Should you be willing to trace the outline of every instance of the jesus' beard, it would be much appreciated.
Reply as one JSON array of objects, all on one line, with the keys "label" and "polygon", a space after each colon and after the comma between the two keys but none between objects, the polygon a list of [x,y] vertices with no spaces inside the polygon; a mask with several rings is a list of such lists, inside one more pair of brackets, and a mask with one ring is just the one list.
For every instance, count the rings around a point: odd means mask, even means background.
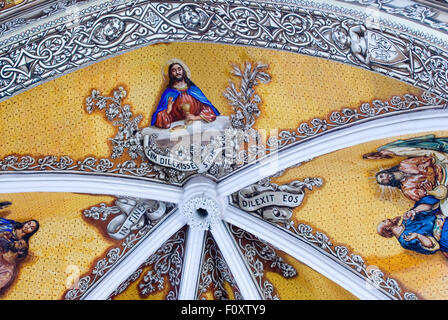
[{"label": "jesus' beard", "polygon": [[397,170],[396,166],[392,168],[388,169],[378,172],[377,175],[381,173],[387,173],[389,177],[389,182],[387,183],[381,183],[377,182],[381,185],[393,187],[400,189],[401,189],[401,184],[400,180],[402,179],[398,179],[397,176],[401,176],[403,175],[401,171]]},{"label": "jesus' beard", "polygon": [[179,83],[184,82],[187,86],[189,89],[191,86],[195,86],[195,85],[185,74],[181,76],[183,77],[170,77],[170,82],[168,86],[170,88],[172,88],[179,87]]}]

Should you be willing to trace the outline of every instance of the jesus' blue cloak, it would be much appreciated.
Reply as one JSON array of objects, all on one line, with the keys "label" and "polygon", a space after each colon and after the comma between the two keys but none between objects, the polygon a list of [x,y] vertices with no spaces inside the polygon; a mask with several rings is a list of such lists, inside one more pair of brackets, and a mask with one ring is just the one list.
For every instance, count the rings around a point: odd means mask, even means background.
[{"label": "jesus' blue cloak", "polygon": [[[182,92],[176,89],[172,88],[167,88],[163,93],[160,100],[155,112],[153,113],[151,122],[151,126],[154,126],[156,122],[158,113],[168,108],[168,101],[171,96],[173,98],[173,102],[179,97]],[[210,107],[217,116],[221,115],[217,109],[216,109],[197,86],[190,86],[186,92],[188,94],[202,103]]]}]

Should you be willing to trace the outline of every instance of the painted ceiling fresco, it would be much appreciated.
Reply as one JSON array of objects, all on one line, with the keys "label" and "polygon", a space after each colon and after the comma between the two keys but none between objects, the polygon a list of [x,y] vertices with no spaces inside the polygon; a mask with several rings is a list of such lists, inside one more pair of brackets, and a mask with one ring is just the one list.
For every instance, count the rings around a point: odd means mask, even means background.
[{"label": "painted ceiling fresco", "polygon": [[[443,248],[436,245],[434,251],[426,250],[419,244],[414,247],[408,246],[406,240],[382,237],[378,232],[380,223],[386,219],[401,217],[400,224],[407,220],[411,227],[413,219],[418,225],[418,214],[413,217],[404,218],[406,213],[423,202],[424,196],[440,203],[441,208],[444,197],[436,187],[439,183],[434,180],[434,170],[429,166],[432,176],[432,186],[428,188],[414,189],[425,177],[418,172],[409,172],[409,162],[431,160],[437,164],[441,160],[430,156],[433,151],[429,145],[417,147],[414,141],[433,141],[446,138],[447,132],[433,132],[429,135],[410,135],[391,138],[367,143],[328,154],[281,173],[277,176],[244,189],[233,195],[234,204],[251,213],[282,226],[320,245],[324,250],[337,256],[336,247],[342,245],[351,253],[361,256],[363,261],[344,261],[351,266],[360,267],[357,271],[368,276],[374,276],[371,270],[380,270],[397,281],[402,294],[409,290],[420,298],[433,299],[447,299],[444,285],[436,286],[437,281],[443,281],[444,275],[436,271],[446,268],[446,259]],[[284,201],[282,206],[277,207],[277,215],[272,215],[272,200],[255,207],[254,200],[259,195],[269,198],[269,192],[276,190],[296,194],[299,185],[306,195],[298,207],[293,202]],[[407,175],[401,186],[380,185],[377,174],[391,168],[404,171]],[[389,154],[384,158],[365,157],[378,150],[395,150],[398,154]],[[395,149],[384,147],[397,142],[408,141],[408,145],[396,145]],[[428,271],[439,274],[440,278],[433,276],[428,277]],[[410,182],[414,179],[411,175],[419,176],[420,182]],[[442,173],[437,176],[444,180]],[[387,282],[381,284],[387,287]]]},{"label": "painted ceiling fresco", "polygon": [[[343,65],[291,54],[240,47],[227,48],[221,45],[193,44],[169,44],[146,47],[93,65],[84,69],[25,92],[2,103],[2,120],[1,133],[12,137],[6,140],[1,152],[5,169],[12,169],[23,163],[21,170],[35,169],[40,170],[63,169],[69,171],[96,171],[102,159],[107,159],[103,172],[124,174],[181,184],[189,175],[199,169],[181,170],[170,176],[167,172],[144,166],[141,160],[149,158],[153,153],[142,154],[142,137],[160,132],[156,118],[158,105],[161,101],[166,80],[163,75],[169,61],[166,57],[180,56],[191,74],[191,78],[208,101],[213,102],[210,112],[219,114],[219,126],[224,130],[229,128],[250,129],[250,125],[261,134],[265,145],[270,142],[267,138],[273,135],[280,136],[279,146],[283,147],[324,131],[328,131],[359,120],[397,111],[410,110],[434,104],[421,90],[394,80]],[[267,83],[260,82],[255,86],[244,89],[242,81],[232,74],[234,65],[241,71],[248,67],[256,69],[257,61],[263,65],[263,73]],[[218,179],[238,168],[244,163],[261,157],[263,150],[249,151],[247,155],[234,154],[235,162],[228,167],[223,164],[211,167],[208,171]],[[240,108],[245,99],[252,104],[248,106],[251,112]],[[214,58],[210,62],[198,56],[198,52]],[[36,166],[39,161],[50,161],[47,166]],[[238,97],[245,90],[252,93],[246,97]],[[15,154],[18,159],[7,159],[10,154]],[[17,106],[21,106],[23,113],[16,113]],[[75,164],[89,161],[85,167]],[[172,130],[177,125],[167,124]],[[163,157],[156,160],[160,166]],[[124,107],[128,118],[124,119]],[[356,113],[357,117],[353,117],[350,113]],[[124,123],[115,123],[118,119]],[[164,145],[163,138],[159,144]]]},{"label": "painted ceiling fresco", "polygon": [[0,63],[0,299],[133,300],[231,300],[258,299],[263,300],[448,299],[448,290],[443,281],[448,249],[446,230],[448,112],[448,58],[446,1],[335,1],[303,5],[300,0],[251,2],[227,1],[136,1],[132,10],[124,1],[71,1],[64,3],[37,1],[1,1]]}]

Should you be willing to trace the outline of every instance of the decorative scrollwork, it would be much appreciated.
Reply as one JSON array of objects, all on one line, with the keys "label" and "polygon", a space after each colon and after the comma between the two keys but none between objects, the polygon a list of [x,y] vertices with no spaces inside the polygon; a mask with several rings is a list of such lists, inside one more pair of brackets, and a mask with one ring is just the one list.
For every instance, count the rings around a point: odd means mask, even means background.
[{"label": "decorative scrollwork", "polygon": [[309,225],[303,224],[297,224],[292,221],[284,225],[285,228],[307,243],[318,247],[343,265],[347,266],[362,277],[366,279],[366,283],[377,289],[383,290],[392,296],[393,298],[403,300],[417,300],[418,298],[414,293],[408,292],[403,293],[397,281],[390,278],[386,278],[384,273],[377,268],[368,267],[361,256],[355,254],[351,254],[347,248],[343,246],[334,246],[331,242],[327,235],[320,232],[313,233],[313,229]]},{"label": "decorative scrollwork", "polygon": [[[381,73],[430,91],[444,98],[448,98],[447,79],[447,52],[435,47],[448,48],[448,44],[426,35],[427,43],[420,41],[424,36],[420,30],[413,30],[405,26],[385,23],[380,28],[363,20],[354,20],[354,11],[332,5],[306,2],[315,9],[311,11],[300,6],[300,1],[282,1],[290,4],[271,2],[215,0],[211,1],[151,2],[140,0],[129,2],[112,0],[83,10],[76,18],[82,17],[79,23],[41,26],[41,35],[31,39],[26,32],[0,41],[0,73],[2,81],[0,85],[0,98],[5,98],[38,83],[112,55],[146,44],[171,41],[192,41],[236,44],[284,50],[343,62]],[[421,19],[421,9],[404,10],[402,14],[412,19]],[[395,59],[384,56],[385,48],[393,49]],[[376,52],[379,44],[385,44],[379,56]],[[430,21],[426,10],[424,21]],[[381,1],[383,9],[386,1]]]},{"label": "decorative scrollwork", "polygon": [[86,218],[90,218],[96,220],[106,221],[111,214],[117,214],[121,212],[120,208],[116,206],[109,206],[105,203],[100,203],[99,206],[94,206],[88,209],[84,210],[83,214]]},{"label": "decorative scrollwork", "polygon": [[256,94],[254,88],[260,83],[268,83],[271,79],[270,75],[262,70],[267,68],[267,65],[259,64],[252,68],[251,63],[247,63],[242,70],[238,65],[233,65],[233,70],[232,75],[241,78],[239,89],[237,89],[234,83],[230,81],[230,86],[225,90],[224,94],[235,113],[231,117],[232,126],[237,129],[244,130],[251,130],[255,122],[256,117],[260,115],[259,103],[261,102],[260,96]]},{"label": "decorative scrollwork", "polygon": [[166,300],[175,300],[178,296],[180,283],[180,279],[182,270],[185,241],[185,230],[180,230],[170,239],[155,253],[148,259],[143,267],[152,266],[151,270],[146,273],[138,286],[140,294],[145,297],[154,292],[156,292],[164,289],[165,281],[165,276],[168,276],[168,281],[170,288],[170,290],[166,296]]},{"label": "decorative scrollwork", "polygon": [[133,160],[130,160],[119,163],[115,163],[107,159],[97,159],[93,157],[88,157],[82,160],[76,161],[67,156],[58,157],[54,156],[44,156],[41,158],[37,158],[30,156],[8,156],[0,161],[0,171],[5,172],[38,171],[71,172],[77,172],[101,174],[124,175],[129,175],[137,178],[166,181],[167,180],[172,181],[175,185],[176,181],[168,180],[174,176],[166,172],[168,171],[158,166],[152,166],[146,162],[139,163]]},{"label": "decorative scrollwork", "polygon": [[211,287],[214,298],[218,300],[229,300],[229,294],[225,288],[225,283],[229,284],[236,300],[242,300],[243,298],[233,277],[216,243],[210,233],[211,232],[207,232],[204,250],[204,258],[201,269],[198,290],[198,299],[202,300],[206,299],[205,294]]},{"label": "decorative scrollwork", "polygon": [[115,137],[111,139],[113,146],[112,158],[117,158],[121,157],[125,149],[128,151],[129,156],[133,159],[143,155],[143,149],[141,131],[138,126],[143,116],[139,115],[134,118],[131,108],[128,104],[122,105],[123,100],[127,95],[127,91],[122,87],[117,88],[119,89],[114,90],[112,96],[104,96],[97,90],[92,90],[91,95],[86,98],[86,109],[88,113],[92,113],[97,108],[101,110],[105,109],[105,113],[108,120],[112,122],[114,126],[118,126],[118,132]]},{"label": "decorative scrollwork", "polygon": [[266,279],[265,272],[265,268],[281,275],[285,278],[292,278],[298,275],[295,268],[286,262],[279,255],[274,248],[264,241],[243,230],[231,225],[230,226],[230,230],[236,241],[256,279],[259,287],[263,293],[263,297],[268,300],[278,300],[279,298],[276,294],[273,285]]},{"label": "decorative scrollwork", "polygon": [[155,253],[148,258],[135,272],[112,293],[108,299],[111,300],[123,292],[134,282],[141,278],[144,269],[149,268],[138,285],[138,289],[141,296],[146,297],[153,293],[163,290],[165,285],[165,277],[168,276],[168,281],[170,290],[165,297],[168,300],[176,300],[178,295],[183,259],[185,240],[185,230],[180,230],[174,235]]}]

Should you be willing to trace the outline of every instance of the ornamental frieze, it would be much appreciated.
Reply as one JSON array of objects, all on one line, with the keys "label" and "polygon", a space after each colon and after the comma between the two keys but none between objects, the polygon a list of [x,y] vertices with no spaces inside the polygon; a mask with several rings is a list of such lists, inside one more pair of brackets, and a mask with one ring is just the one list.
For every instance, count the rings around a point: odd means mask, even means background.
[{"label": "ornamental frieze", "polygon": [[208,42],[251,46],[288,51],[333,60],[383,74],[421,88],[441,97],[448,98],[447,80],[448,60],[445,44],[422,40],[421,35],[412,36],[412,32],[370,24],[349,15],[350,10],[333,13],[330,6],[321,5],[321,9],[311,10],[291,4],[281,4],[270,2],[243,1],[183,2],[162,2],[137,1],[130,3],[115,0],[84,9],[74,24],[56,23],[36,37],[28,38],[29,34],[20,34],[0,41],[0,98],[5,99],[17,93],[87,65],[135,48],[162,42],[183,41]]}]

